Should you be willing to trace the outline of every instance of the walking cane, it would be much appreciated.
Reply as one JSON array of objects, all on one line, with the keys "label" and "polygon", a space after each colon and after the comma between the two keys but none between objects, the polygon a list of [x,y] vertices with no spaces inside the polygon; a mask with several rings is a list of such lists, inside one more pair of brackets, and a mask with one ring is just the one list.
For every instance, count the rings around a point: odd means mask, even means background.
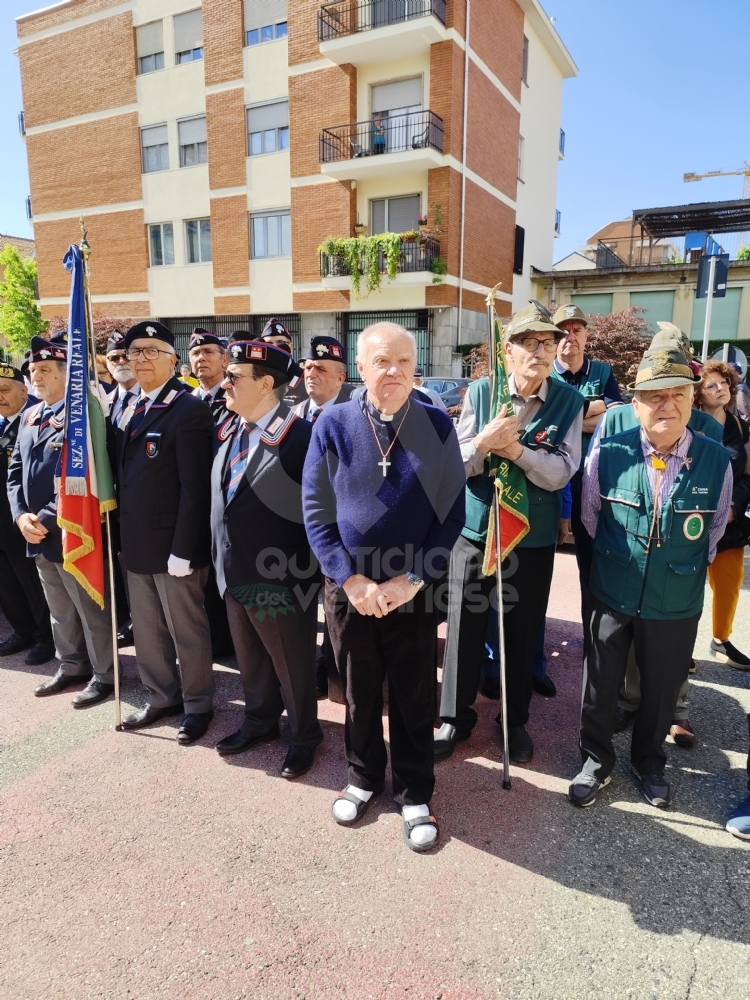
[{"label": "walking cane", "polygon": [[[503,775],[502,786],[504,790],[512,789],[509,768],[509,739],[507,713],[506,670],[506,658],[504,636],[504,623],[501,566],[501,507],[493,472],[493,514],[495,526],[497,621],[498,627],[498,643],[500,676],[502,732],[503,738]],[[489,337],[488,354],[491,376],[491,390],[494,390],[497,377],[497,366],[496,345],[494,331],[495,313],[494,304],[496,295],[502,283],[498,283],[489,293],[486,300],[488,313]]]},{"label": "walking cane", "polygon": [[[117,641],[117,620],[114,570],[111,535],[110,512],[106,511],[105,516],[107,544],[113,657],[115,712],[115,730],[122,732],[121,717],[120,674],[119,651]],[[86,316],[89,338],[89,349],[97,394],[99,394],[99,380],[96,362],[96,347],[90,289],[88,259],[91,252],[84,226],[83,216],[80,216],[80,223],[82,238],[80,246],[83,261],[84,289],[86,308]]]}]

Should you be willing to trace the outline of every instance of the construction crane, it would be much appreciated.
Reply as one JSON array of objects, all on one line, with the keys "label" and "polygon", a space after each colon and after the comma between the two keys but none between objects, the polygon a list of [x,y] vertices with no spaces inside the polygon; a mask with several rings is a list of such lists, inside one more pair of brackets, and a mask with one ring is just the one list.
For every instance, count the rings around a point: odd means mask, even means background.
[{"label": "construction crane", "polygon": [[707,172],[700,174],[691,172],[683,174],[683,182],[696,182],[705,179],[718,177],[739,175],[743,176],[743,186],[742,199],[750,199],[750,166],[746,160],[742,167],[736,170],[721,171],[721,170]]}]

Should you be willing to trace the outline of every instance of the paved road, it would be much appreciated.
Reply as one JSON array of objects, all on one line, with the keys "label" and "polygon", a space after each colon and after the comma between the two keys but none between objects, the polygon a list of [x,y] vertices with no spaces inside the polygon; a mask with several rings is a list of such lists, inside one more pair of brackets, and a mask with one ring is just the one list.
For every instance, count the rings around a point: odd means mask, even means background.
[{"label": "paved road", "polygon": [[[82,713],[70,709],[70,694],[35,700],[30,693],[42,675],[24,667],[21,656],[3,660],[0,675],[3,753],[0,757],[0,889],[3,901],[0,958],[0,996],[5,1000],[198,1000],[393,1000],[475,1000],[499,997],[508,1000],[652,1000],[749,1000],[750,989],[750,848],[722,831],[726,814],[743,794],[750,677],[708,660],[709,623],[704,621],[697,648],[699,670],[692,687],[693,720],[700,742],[692,752],[669,746],[669,773],[677,795],[670,812],[658,812],[644,803],[627,766],[628,735],[617,737],[622,758],[613,781],[592,810],[576,811],[564,799],[569,777],[576,772],[581,640],[574,559],[568,553],[558,555],[548,633],[551,672],[560,694],[548,702],[534,695],[530,727],[538,752],[531,766],[514,768],[512,792],[501,791],[494,702],[479,699],[479,728],[451,760],[439,765],[434,806],[442,827],[441,847],[430,856],[416,856],[402,845],[399,814],[385,795],[357,830],[339,829],[329,817],[332,796],[345,782],[341,707],[322,701],[325,738],[314,769],[294,784],[276,777],[285,751],[279,742],[224,761],[212,750],[217,739],[235,729],[241,717],[241,688],[232,666],[218,666],[218,713],[203,743],[182,749],[173,742],[178,720],[135,734],[114,733],[111,702]],[[739,647],[750,650],[750,591],[742,594],[736,637]],[[124,656],[127,703],[140,703],[134,657]]]}]

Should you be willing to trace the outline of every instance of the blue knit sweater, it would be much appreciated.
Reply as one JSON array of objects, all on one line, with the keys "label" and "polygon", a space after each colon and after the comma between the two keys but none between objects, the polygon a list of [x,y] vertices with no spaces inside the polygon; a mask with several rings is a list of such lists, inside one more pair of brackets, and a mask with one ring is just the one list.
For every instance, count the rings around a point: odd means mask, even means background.
[{"label": "blue knit sweater", "polygon": [[[448,556],[464,525],[465,472],[452,420],[441,409],[412,400],[395,415],[393,423],[381,422],[376,410],[363,398],[328,408],[316,422],[303,472],[303,512],[309,540],[324,573],[340,586],[352,575],[358,572],[378,582],[412,571],[429,583],[440,579],[445,573]],[[395,427],[399,435],[388,457],[387,474],[384,478],[380,457],[393,439]],[[381,447],[377,443],[365,407],[373,420]]]}]

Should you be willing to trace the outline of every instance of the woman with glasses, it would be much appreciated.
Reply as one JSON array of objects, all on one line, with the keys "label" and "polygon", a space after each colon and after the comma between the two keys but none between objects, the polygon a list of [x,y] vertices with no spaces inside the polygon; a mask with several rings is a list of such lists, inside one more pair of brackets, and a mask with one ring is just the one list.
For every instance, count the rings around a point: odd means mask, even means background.
[{"label": "woman with glasses", "polygon": [[717,547],[717,555],[708,569],[709,582],[713,592],[713,626],[711,650],[715,658],[741,669],[750,669],[750,658],[741,652],[729,641],[744,577],[744,549],[750,539],[750,519],[746,516],[750,495],[750,431],[744,419],[731,413],[730,409],[736,397],[739,377],[733,367],[722,361],[711,360],[702,367],[702,379],[696,396],[695,405],[718,421],[724,427],[722,443],[730,451],[734,482],[732,507],[725,533]]}]

